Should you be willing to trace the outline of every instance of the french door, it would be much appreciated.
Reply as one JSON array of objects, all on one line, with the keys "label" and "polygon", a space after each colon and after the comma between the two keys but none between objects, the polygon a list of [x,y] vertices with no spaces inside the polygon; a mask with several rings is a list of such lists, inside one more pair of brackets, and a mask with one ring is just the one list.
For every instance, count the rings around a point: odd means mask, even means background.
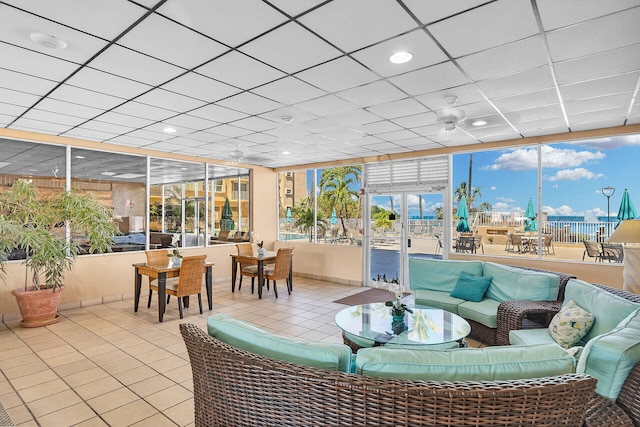
[{"label": "french door", "polygon": [[428,190],[418,191],[378,191],[370,192],[367,197],[366,215],[367,229],[365,235],[365,255],[363,276],[367,285],[371,285],[373,281],[390,281],[397,279],[407,289],[409,285],[408,259],[413,257],[430,258],[442,258],[441,244],[444,232],[443,213],[443,192],[440,187],[437,192]]}]

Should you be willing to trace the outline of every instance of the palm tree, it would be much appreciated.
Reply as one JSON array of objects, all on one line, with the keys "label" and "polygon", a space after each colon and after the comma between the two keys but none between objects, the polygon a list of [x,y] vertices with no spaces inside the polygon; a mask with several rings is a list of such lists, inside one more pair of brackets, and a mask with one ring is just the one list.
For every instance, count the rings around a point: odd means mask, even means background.
[{"label": "palm tree", "polygon": [[454,192],[454,201],[459,202],[463,195],[466,197],[468,205],[469,210],[471,210],[474,204],[477,199],[482,197],[481,191],[482,187],[478,187],[470,189],[468,188],[467,183],[463,181],[459,185]]},{"label": "palm tree", "polygon": [[349,221],[349,211],[354,208],[358,200],[358,193],[354,188],[360,183],[361,173],[361,166],[350,165],[348,166],[342,166],[331,168],[323,169],[319,185],[321,190],[320,198],[326,201],[328,206],[335,207],[337,215],[340,219],[343,232],[345,236],[347,228],[345,224],[345,220]]},{"label": "palm tree", "polygon": [[294,209],[296,216],[296,221],[293,223],[294,227],[301,229],[305,233],[309,233],[309,242],[313,241],[313,236],[314,226],[317,227],[319,235],[325,233],[327,228],[327,221],[318,210],[314,223],[314,210],[312,200],[313,199],[307,198],[300,201],[300,202]]}]

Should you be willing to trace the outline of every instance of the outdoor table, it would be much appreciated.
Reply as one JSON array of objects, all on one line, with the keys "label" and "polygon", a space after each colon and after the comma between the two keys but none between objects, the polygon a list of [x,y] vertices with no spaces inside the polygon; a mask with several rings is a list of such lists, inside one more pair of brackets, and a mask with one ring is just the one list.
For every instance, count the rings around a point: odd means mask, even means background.
[{"label": "outdoor table", "polygon": [[[232,264],[232,292],[234,292],[236,281],[238,264],[253,265],[258,265],[258,296],[260,300],[262,297],[262,288],[264,284],[264,264],[271,264],[275,263],[277,252],[273,251],[265,251],[264,255],[262,256],[255,254],[251,256],[243,256],[235,254],[231,254]],[[289,273],[289,279],[290,289],[292,289],[292,260]]]},{"label": "outdoor table", "polygon": [[[134,293],[135,291],[134,304],[134,312],[138,311],[142,280],[143,275],[148,276],[150,281],[154,279],[158,279],[158,300],[159,322],[162,322],[166,304],[166,278],[179,277],[180,271],[180,266],[173,266],[170,260],[165,263],[160,263],[154,264],[140,263],[132,264],[135,270]],[[212,309],[212,269],[216,262],[206,262],[204,268],[208,305],[210,312]]]}]

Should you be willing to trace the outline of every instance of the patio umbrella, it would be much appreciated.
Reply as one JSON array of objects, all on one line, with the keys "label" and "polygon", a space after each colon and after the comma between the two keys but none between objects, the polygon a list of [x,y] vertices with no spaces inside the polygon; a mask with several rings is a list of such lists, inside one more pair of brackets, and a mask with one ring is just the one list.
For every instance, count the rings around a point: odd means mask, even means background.
[{"label": "patio umbrella", "polygon": [[335,225],[337,222],[337,217],[335,208],[334,207],[331,215],[330,220],[331,225]]},{"label": "patio umbrella", "polygon": [[287,207],[286,218],[286,223],[290,223],[291,221],[291,215],[292,217],[291,208],[289,207]]},{"label": "patio umbrella", "polygon": [[634,219],[637,215],[636,211],[628,193],[627,189],[625,189],[622,198],[620,207],[618,211],[618,215],[617,216],[618,222],[615,226],[616,229],[620,225],[622,221],[630,219]]},{"label": "patio umbrella", "polygon": [[466,197],[463,195],[460,199],[457,211],[457,215],[459,219],[458,223],[456,227],[456,231],[461,232],[469,232],[470,228],[468,222],[468,213],[466,201]]},{"label": "patio umbrella", "polygon": [[233,220],[233,216],[228,197],[226,198],[224,203],[223,208],[221,215],[220,225],[220,229],[228,231],[234,230],[235,226],[235,222]]},{"label": "patio umbrella", "polygon": [[537,227],[536,214],[534,209],[533,204],[532,198],[530,198],[524,217],[528,219],[525,222],[524,231],[530,232],[533,231],[537,231]]}]

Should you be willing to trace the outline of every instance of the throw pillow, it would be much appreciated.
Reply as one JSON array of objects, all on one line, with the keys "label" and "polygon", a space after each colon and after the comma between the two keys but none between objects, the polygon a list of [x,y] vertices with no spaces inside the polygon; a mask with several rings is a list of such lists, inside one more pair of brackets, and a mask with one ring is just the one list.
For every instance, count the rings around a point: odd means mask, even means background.
[{"label": "throw pillow", "polygon": [[453,297],[475,302],[480,302],[491,282],[492,278],[487,276],[477,276],[471,275],[465,272],[461,272],[456,285],[450,295]]},{"label": "throw pillow", "polygon": [[549,332],[552,338],[560,345],[566,349],[575,345],[580,339],[586,335],[593,324],[594,320],[593,314],[580,307],[571,299],[554,317],[550,323],[549,328]]}]

